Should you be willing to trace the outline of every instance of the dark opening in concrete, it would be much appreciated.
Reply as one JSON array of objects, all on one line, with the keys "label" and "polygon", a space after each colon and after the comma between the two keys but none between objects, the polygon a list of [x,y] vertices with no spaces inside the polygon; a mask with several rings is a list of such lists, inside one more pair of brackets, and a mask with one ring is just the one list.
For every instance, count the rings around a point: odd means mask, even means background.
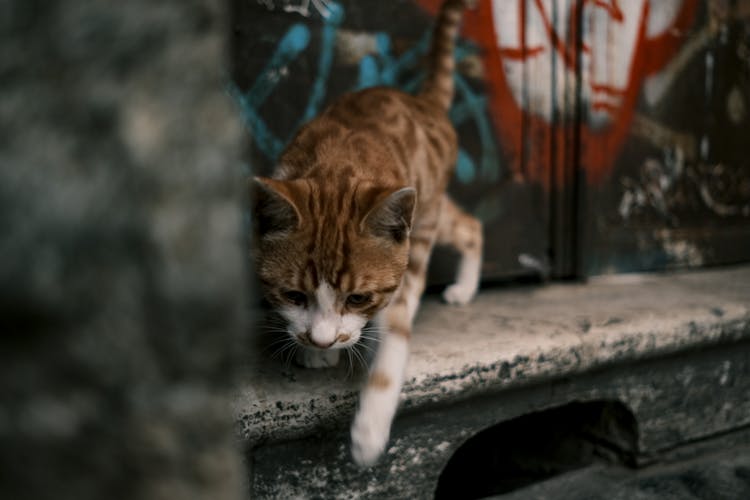
[{"label": "dark opening in concrete", "polygon": [[615,463],[634,466],[637,449],[637,423],[632,413],[621,403],[614,401],[576,402],[551,409],[526,415],[498,424],[479,433],[468,440],[455,452],[440,475],[435,496],[437,500],[455,498],[474,499],[512,491],[545,479],[598,462]]}]

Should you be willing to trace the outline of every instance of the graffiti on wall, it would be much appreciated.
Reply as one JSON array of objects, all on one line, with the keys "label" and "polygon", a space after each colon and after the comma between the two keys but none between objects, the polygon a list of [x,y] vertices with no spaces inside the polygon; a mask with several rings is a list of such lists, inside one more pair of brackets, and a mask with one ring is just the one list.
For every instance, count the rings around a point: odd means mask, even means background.
[{"label": "graffiti on wall", "polygon": [[[746,220],[750,215],[750,165],[739,149],[750,123],[750,0],[480,0],[477,10],[467,12],[457,50],[456,97],[449,115],[459,132],[462,148],[459,154],[454,195],[489,225],[531,227],[546,223],[544,196],[570,187],[572,167],[586,180],[588,194],[600,204],[588,208],[606,221],[599,224],[627,228],[681,228],[717,220]],[[255,63],[242,82],[229,87],[251,132],[257,162],[272,165],[298,128],[340,93],[384,84],[413,93],[424,78],[421,62],[429,44],[431,21],[442,0],[407,0],[386,4],[372,0],[235,0],[253,6],[244,19],[255,30],[248,40],[265,39],[263,50],[249,50],[245,58]],[[547,231],[542,227],[533,254],[542,257]],[[514,198],[508,192],[520,186],[528,193],[543,192]],[[502,241],[495,251],[516,244]]]},{"label": "graffiti on wall", "polygon": [[[482,0],[477,10],[466,13],[465,39],[459,46],[457,58],[480,57],[488,96],[473,90],[460,73],[456,75],[458,96],[451,116],[458,126],[465,120],[473,120],[483,147],[478,159],[462,151],[458,172],[459,179],[469,182],[480,172],[485,180],[497,180],[500,167],[498,142],[509,168],[526,181],[548,182],[553,155],[563,154],[563,148],[552,149],[565,140],[566,128],[580,126],[573,115],[580,112],[581,138],[580,165],[591,183],[601,182],[611,172],[613,161],[629,134],[642,88],[648,105],[656,107],[674,79],[678,69],[671,64],[695,18],[697,0],[636,0],[625,2],[614,0]],[[277,157],[296,128],[322,110],[334,56],[344,54],[342,60],[359,66],[359,75],[349,90],[387,84],[412,93],[418,86],[421,74],[404,81],[403,76],[417,68],[428,44],[429,27],[412,49],[394,56],[391,37],[388,32],[354,33],[341,28],[346,13],[340,4],[323,0],[257,0],[266,7],[323,21],[318,65],[306,107],[301,111],[296,127],[275,135],[257,111],[281,80],[289,77],[287,66],[309,48],[312,27],[304,23],[295,23],[281,36],[275,52],[248,92],[232,89],[257,144],[269,159]],[[417,0],[420,5],[434,14],[441,0]],[[542,138],[529,147],[523,136]]]},{"label": "graffiti on wall", "polygon": [[[691,82],[699,91],[692,93],[708,126],[696,127],[688,123],[681,124],[683,131],[659,122],[641,113],[636,113],[630,133],[651,145],[658,154],[646,156],[635,171],[618,179],[623,188],[618,211],[624,223],[648,213],[653,214],[668,225],[676,226],[681,223],[677,213],[702,211],[711,216],[721,218],[750,216],[750,165],[741,151],[737,151],[737,144],[727,143],[726,139],[741,139],[747,130],[750,99],[750,25],[745,24],[744,32],[731,33],[729,2],[712,2],[708,20],[683,46],[670,63],[669,70],[647,81],[642,89],[646,101],[656,101],[675,85],[678,76],[686,72],[690,64],[703,66],[703,80]],[[750,21],[750,1],[744,1],[734,13],[740,20]],[[721,57],[722,45],[736,55],[730,60]]]},{"label": "graffiti on wall", "polygon": [[[273,132],[259,110],[283,79],[289,77],[288,66],[309,49],[312,28],[306,23],[294,23],[282,36],[274,53],[270,55],[267,63],[248,90],[244,91],[232,83],[229,91],[240,107],[243,117],[253,136],[254,142],[269,161],[274,162],[298,128],[321,111],[326,101],[326,93],[335,56],[343,64],[352,64],[358,67],[358,75],[347,90],[356,90],[379,85],[391,86],[412,93],[418,89],[424,77],[424,71],[417,71],[429,47],[431,28],[427,28],[412,47],[398,54],[394,54],[391,36],[385,31],[369,33],[355,32],[342,28],[346,12],[340,4],[330,1],[277,2],[261,0],[266,7],[309,17],[318,16],[322,22],[320,29],[321,46],[319,50],[317,68],[309,93],[307,104],[300,113],[295,125],[279,134]],[[455,74],[456,96],[449,116],[456,127],[470,121],[477,131],[481,146],[478,156],[473,156],[461,148],[456,167],[456,175],[459,182],[497,181],[500,176],[500,161],[488,111],[486,98],[473,89],[465,77]],[[477,46],[460,40],[455,54],[458,62],[477,57]]]},{"label": "graffiti on wall", "polygon": [[273,0],[258,0],[269,10],[278,9],[288,13],[295,13],[309,18],[314,12],[325,18],[332,16],[336,7],[330,7],[331,2],[327,0],[284,0],[280,2]]},{"label": "graffiti on wall", "polygon": [[[563,158],[551,158],[557,154],[564,154],[563,148],[553,149],[553,144],[565,141],[567,128],[580,126],[572,115],[580,112],[581,140],[585,146],[580,153],[580,165],[590,183],[599,183],[610,173],[612,163],[627,135],[641,87],[647,79],[663,71],[682,41],[681,35],[691,26],[696,8],[696,0],[663,0],[656,2],[645,0],[513,0],[480,2],[478,10],[467,14],[468,36],[478,42],[483,50],[486,76],[492,90],[490,109],[503,146],[511,160],[511,168],[528,180],[546,182],[550,179],[549,167],[553,161],[564,162]],[[524,136],[541,137],[531,148],[526,147]],[[422,0],[422,4],[434,11],[440,0]]]}]

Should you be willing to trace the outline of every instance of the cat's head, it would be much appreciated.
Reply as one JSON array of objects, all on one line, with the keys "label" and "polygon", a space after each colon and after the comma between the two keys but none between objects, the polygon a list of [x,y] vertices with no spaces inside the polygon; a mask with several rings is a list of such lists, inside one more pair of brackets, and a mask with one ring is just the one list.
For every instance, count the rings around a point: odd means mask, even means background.
[{"label": "cat's head", "polygon": [[400,283],[408,261],[409,237],[416,201],[416,191],[410,187],[381,187],[362,184],[354,185],[344,178],[329,182],[316,182],[305,179],[287,180],[255,178],[256,263],[266,298],[287,322],[287,332],[299,343],[312,348],[337,349],[351,346],[360,338],[362,327],[379,311],[387,305]]}]

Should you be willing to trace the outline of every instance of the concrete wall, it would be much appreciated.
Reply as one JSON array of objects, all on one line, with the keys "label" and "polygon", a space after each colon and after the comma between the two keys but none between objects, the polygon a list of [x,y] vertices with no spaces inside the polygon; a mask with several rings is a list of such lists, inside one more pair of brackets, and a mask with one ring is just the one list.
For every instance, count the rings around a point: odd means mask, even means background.
[{"label": "concrete wall", "polygon": [[240,213],[242,187],[237,159],[242,132],[224,89],[225,2],[192,0],[105,2],[78,0],[1,0],[0,5],[0,357],[0,497],[7,499],[228,499],[241,497],[243,475],[224,395],[232,377],[235,347],[242,335],[245,289]]}]

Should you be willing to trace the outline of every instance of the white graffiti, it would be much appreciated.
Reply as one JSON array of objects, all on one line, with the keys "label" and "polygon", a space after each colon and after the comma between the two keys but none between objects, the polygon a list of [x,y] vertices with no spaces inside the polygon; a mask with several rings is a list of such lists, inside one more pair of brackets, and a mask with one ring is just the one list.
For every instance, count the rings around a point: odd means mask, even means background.
[{"label": "white graffiti", "polygon": [[[493,7],[494,23],[506,78],[517,104],[527,110],[551,121],[557,112],[567,116],[575,110],[576,102],[575,68],[576,62],[576,0],[494,0]],[[624,95],[631,86],[636,52],[640,43],[659,37],[671,29],[682,6],[682,0],[625,0],[583,0],[581,18],[582,50],[580,55],[581,81],[581,98],[584,104],[588,124],[596,129],[612,122],[623,104]]]},{"label": "white graffiti", "polygon": [[298,14],[309,18],[313,12],[317,12],[321,16],[326,19],[331,15],[330,4],[329,0],[283,0],[279,2],[275,0],[256,0],[270,10],[279,8],[285,12]]},{"label": "white graffiti", "polygon": [[699,164],[685,165],[680,148],[664,148],[664,159],[648,158],[640,168],[637,178],[623,177],[621,181],[623,190],[618,209],[619,214],[625,223],[637,215],[651,213],[656,215],[664,221],[675,226],[679,224],[678,214],[687,210],[694,210],[701,208],[719,217],[750,217],[750,202],[743,198],[737,177],[738,173],[721,163],[709,165]]}]

